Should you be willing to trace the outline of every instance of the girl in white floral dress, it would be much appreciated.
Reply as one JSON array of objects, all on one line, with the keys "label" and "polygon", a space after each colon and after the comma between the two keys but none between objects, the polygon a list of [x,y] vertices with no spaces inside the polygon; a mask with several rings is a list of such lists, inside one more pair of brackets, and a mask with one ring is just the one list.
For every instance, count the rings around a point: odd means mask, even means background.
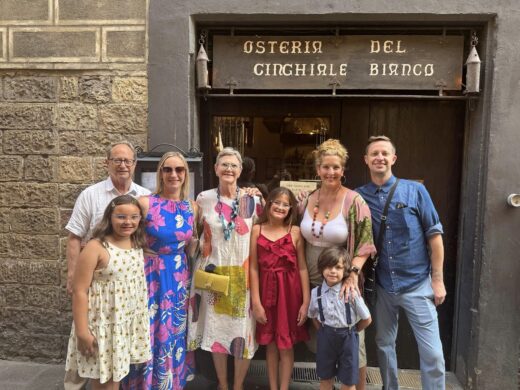
[{"label": "girl in white floral dress", "polygon": [[69,340],[66,370],[75,370],[81,377],[92,379],[92,389],[118,389],[120,380],[127,375],[131,364],[147,362],[151,357],[146,282],[144,268],[143,248],[145,244],[142,210],[136,199],[127,194],[116,198],[108,205],[102,219],[93,234],[93,238],[81,252],[75,273],[73,296],[73,315],[74,321]]}]

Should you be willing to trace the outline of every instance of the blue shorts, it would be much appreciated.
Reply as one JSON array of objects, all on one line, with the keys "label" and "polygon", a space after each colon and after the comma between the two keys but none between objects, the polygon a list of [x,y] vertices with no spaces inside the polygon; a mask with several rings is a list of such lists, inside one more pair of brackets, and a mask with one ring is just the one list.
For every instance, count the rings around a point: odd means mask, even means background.
[{"label": "blue shorts", "polygon": [[318,329],[317,338],[316,369],[317,374],[320,379],[329,379],[337,377],[342,384],[347,385],[354,385],[358,383],[359,377],[359,336],[355,326],[351,329],[347,328],[335,328],[323,325]]}]

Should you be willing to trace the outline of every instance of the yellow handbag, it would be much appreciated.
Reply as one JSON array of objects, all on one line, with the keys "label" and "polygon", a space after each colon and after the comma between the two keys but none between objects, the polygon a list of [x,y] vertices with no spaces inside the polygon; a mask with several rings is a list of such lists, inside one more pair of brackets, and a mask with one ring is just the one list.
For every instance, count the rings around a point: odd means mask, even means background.
[{"label": "yellow handbag", "polygon": [[227,297],[229,290],[229,285],[230,277],[226,275],[221,275],[204,271],[202,269],[198,269],[195,271],[194,280],[195,288],[201,289],[223,294]]}]

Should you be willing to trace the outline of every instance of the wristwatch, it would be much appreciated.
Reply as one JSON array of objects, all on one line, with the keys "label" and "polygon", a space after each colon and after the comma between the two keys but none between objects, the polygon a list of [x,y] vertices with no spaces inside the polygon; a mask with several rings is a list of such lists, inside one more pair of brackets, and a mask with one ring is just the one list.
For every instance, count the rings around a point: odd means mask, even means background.
[{"label": "wristwatch", "polygon": [[360,268],[356,266],[352,266],[348,269],[348,273],[354,273],[358,275],[359,275],[360,269]]}]

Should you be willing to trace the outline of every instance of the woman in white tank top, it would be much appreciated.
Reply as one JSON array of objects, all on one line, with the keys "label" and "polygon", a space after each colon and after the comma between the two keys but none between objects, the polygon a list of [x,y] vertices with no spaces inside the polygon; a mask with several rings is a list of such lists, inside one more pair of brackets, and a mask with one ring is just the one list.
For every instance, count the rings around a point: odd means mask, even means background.
[{"label": "woman in white tank top", "polygon": [[[306,241],[306,258],[311,286],[322,284],[322,275],[318,272],[317,261],[323,249],[332,246],[346,246],[352,260],[352,266],[349,271],[349,275],[344,284],[349,291],[357,289],[359,273],[368,257],[375,254],[372,232],[370,210],[360,195],[342,185],[342,179],[348,156],[347,150],[338,140],[330,139],[321,144],[314,152],[316,171],[321,181],[321,187],[309,195],[300,205],[300,214],[302,218],[300,228],[302,234]],[[360,390],[364,390],[366,381],[366,355],[364,341],[364,334],[360,333],[359,383],[356,388]]]}]

